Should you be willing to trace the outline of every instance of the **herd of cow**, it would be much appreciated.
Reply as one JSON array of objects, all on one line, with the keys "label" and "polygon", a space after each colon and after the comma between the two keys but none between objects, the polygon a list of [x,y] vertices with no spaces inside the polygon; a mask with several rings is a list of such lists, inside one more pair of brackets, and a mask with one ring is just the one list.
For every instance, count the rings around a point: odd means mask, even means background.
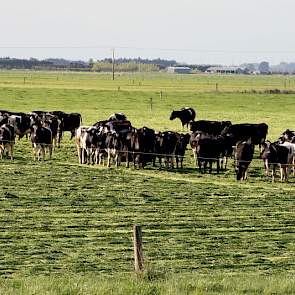
[{"label": "herd of cow", "polygon": [[201,172],[206,173],[207,169],[212,173],[212,164],[216,163],[217,174],[221,170],[226,168],[228,158],[234,156],[236,176],[237,180],[245,180],[247,176],[247,169],[253,158],[255,144],[260,146],[260,156],[264,163],[265,173],[269,174],[269,167],[272,166],[272,179],[275,180],[275,173],[276,167],[280,167],[281,181],[287,181],[290,171],[294,166],[294,154],[295,132],[288,129],[279,137],[278,141],[272,143],[265,140],[269,129],[266,123],[254,124],[233,124],[229,121],[217,121],[201,120],[195,121],[195,110],[187,107],[171,113],[170,120],[177,118],[181,120],[182,126],[190,126],[191,133],[184,134],[172,131],[157,132],[149,127],[135,128],[123,113],[115,113],[109,119],[94,123],[91,127],[81,126],[82,118],[79,113],[72,113],[68,114],[61,111],[48,112],[36,111],[29,113],[18,113],[6,111],[0,111],[0,159],[2,159],[6,149],[7,156],[13,159],[13,149],[16,134],[21,138],[30,134],[35,160],[45,159],[45,154],[47,150],[50,159],[54,148],[60,145],[63,133],[67,131],[71,131],[71,140],[75,135],[79,164],[104,164],[106,160],[109,168],[113,162],[117,168],[121,162],[125,162],[128,168],[131,161],[134,166],[144,168],[149,162],[156,166],[156,160],[162,166],[163,159],[165,169],[172,169],[176,161],[176,168],[183,168],[183,159],[189,143],[195,159],[195,163]]},{"label": "herd of cow", "polygon": [[0,110],[0,159],[3,158],[5,148],[9,157],[13,160],[13,150],[16,135],[18,135],[20,139],[26,135],[26,136],[30,135],[33,149],[34,159],[40,160],[41,158],[45,159],[45,150],[47,150],[50,158],[51,158],[53,149],[57,146],[59,146],[64,132],[69,130],[71,133],[71,140],[75,135],[76,129],[81,125],[82,119],[81,115],[78,113],[72,113],[68,114],[61,111],[46,112],[42,111],[34,111],[30,113],[12,112],[4,110]]}]

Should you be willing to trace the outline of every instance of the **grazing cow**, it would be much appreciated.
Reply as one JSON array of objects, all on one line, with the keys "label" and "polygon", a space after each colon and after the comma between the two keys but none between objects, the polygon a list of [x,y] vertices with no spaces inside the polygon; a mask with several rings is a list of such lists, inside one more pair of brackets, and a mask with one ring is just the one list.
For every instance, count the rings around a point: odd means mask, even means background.
[{"label": "grazing cow", "polygon": [[33,154],[34,160],[38,159],[38,161],[42,159],[45,160],[45,154],[47,150],[49,157],[50,160],[52,157],[52,132],[50,128],[44,127],[40,125],[34,124],[31,128],[31,140],[33,148]]},{"label": "grazing cow", "polygon": [[13,160],[13,151],[15,140],[15,134],[13,125],[5,124],[0,127],[0,160],[1,158],[2,160],[5,149],[6,149],[11,160]]},{"label": "grazing cow", "polygon": [[253,158],[254,150],[254,145],[250,137],[247,141],[242,141],[237,143],[236,148],[235,156],[236,166],[236,179],[242,181],[246,180],[247,178],[247,170]]},{"label": "grazing cow", "polygon": [[178,137],[178,139],[175,150],[176,166],[178,168],[179,168],[179,164],[180,162],[180,167],[183,168],[183,161],[186,149],[187,149],[187,146],[190,140],[190,134],[179,134]]},{"label": "grazing cow", "polygon": [[275,182],[276,171],[276,167],[279,166],[280,168],[280,181],[288,181],[288,177],[290,172],[291,166],[293,165],[294,153],[294,145],[288,142],[281,143],[277,142],[272,143],[268,141],[262,144],[263,149],[261,153],[261,157],[264,163],[266,177],[269,173],[269,168],[271,164],[272,168],[272,181]]},{"label": "grazing cow", "polygon": [[174,120],[174,119],[178,118],[181,120],[182,126],[183,128],[185,124],[186,125],[188,129],[188,124],[195,119],[196,115],[196,114],[195,110],[189,107],[184,107],[186,108],[183,108],[179,111],[175,111],[173,110],[170,116],[170,120]]},{"label": "grazing cow", "polygon": [[229,121],[217,121],[203,120],[199,120],[190,123],[190,130],[193,132],[200,132],[215,136],[220,135],[223,129],[233,124]]},{"label": "grazing cow", "polygon": [[240,141],[246,141],[250,138],[251,138],[252,144],[261,146],[262,143],[264,143],[268,132],[268,125],[264,123],[256,124],[245,123],[241,124],[234,124],[227,127],[223,130],[221,134],[223,135],[227,135],[232,136],[235,143],[235,144]]},{"label": "grazing cow", "polygon": [[115,113],[113,114],[109,117],[109,121],[126,121],[127,119],[126,115],[123,113]]}]

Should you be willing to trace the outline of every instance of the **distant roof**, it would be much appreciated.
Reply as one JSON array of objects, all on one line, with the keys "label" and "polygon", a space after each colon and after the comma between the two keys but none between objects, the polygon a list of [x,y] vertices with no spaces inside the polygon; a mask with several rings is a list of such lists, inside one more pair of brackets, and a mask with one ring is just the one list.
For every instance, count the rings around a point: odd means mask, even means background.
[{"label": "distant roof", "polygon": [[245,70],[245,67],[233,66],[213,66],[215,67],[210,67],[206,70],[209,71],[218,71],[216,70],[223,71],[232,71],[241,70]]},{"label": "distant roof", "polygon": [[175,66],[172,66],[168,67],[168,69],[172,69],[185,70],[191,70],[191,68],[187,67],[181,67]]}]

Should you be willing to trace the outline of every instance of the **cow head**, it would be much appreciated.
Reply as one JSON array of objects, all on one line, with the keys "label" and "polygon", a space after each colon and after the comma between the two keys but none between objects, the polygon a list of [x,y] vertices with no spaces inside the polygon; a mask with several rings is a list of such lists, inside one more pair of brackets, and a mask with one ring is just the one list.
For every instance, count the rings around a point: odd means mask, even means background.
[{"label": "cow head", "polygon": [[170,116],[170,120],[175,120],[173,119],[177,118],[177,111],[175,111],[173,110]]}]

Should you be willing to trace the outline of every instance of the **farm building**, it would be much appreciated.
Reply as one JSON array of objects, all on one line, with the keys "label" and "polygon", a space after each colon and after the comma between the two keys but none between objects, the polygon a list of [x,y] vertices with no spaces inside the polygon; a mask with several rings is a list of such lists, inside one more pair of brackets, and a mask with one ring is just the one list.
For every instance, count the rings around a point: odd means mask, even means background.
[{"label": "farm building", "polygon": [[168,73],[172,73],[187,74],[191,73],[191,68],[187,67],[171,67],[173,66],[169,67],[168,66],[167,71]]},{"label": "farm building", "polygon": [[231,74],[247,74],[248,72],[248,70],[247,69],[243,67],[231,66],[213,66],[215,67],[210,67],[205,71],[208,73],[214,73]]}]

